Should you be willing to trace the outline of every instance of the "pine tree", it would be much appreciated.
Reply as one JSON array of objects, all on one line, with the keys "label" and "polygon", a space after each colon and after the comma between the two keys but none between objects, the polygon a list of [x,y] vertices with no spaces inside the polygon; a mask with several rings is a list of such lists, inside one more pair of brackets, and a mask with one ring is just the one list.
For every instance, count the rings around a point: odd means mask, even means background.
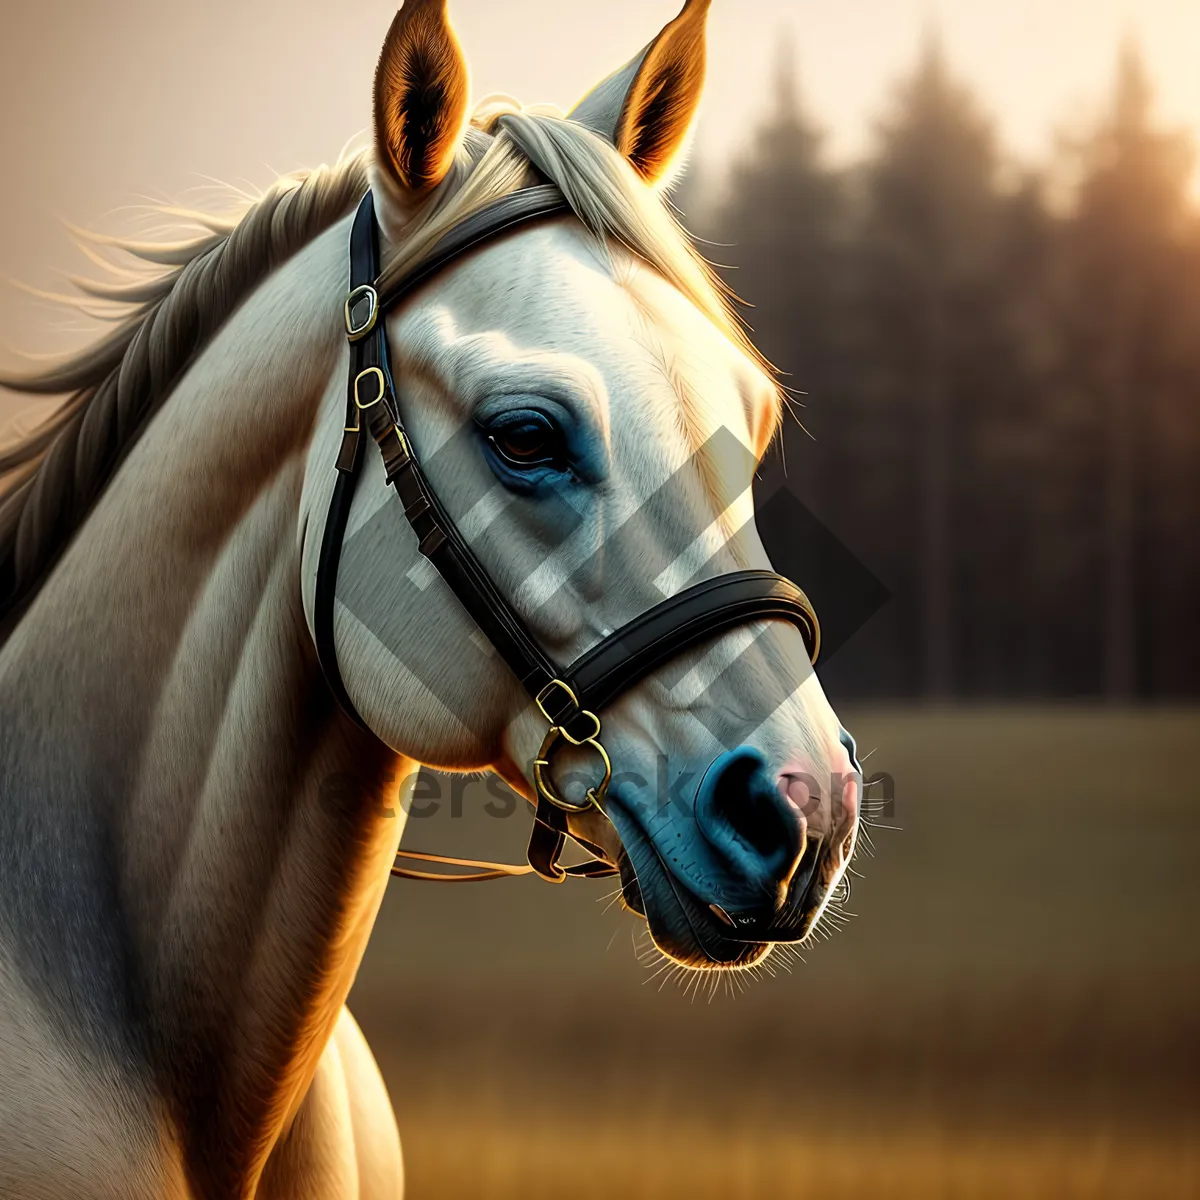
[{"label": "pine tree", "polygon": [[874,466],[875,508],[887,518],[892,561],[894,639],[915,642],[919,661],[908,661],[908,685],[935,697],[951,695],[962,687],[959,665],[963,616],[955,602],[956,592],[964,589],[963,556],[971,550],[987,555],[986,530],[963,527],[961,503],[972,482],[973,467],[962,468],[963,456],[979,446],[971,431],[995,382],[980,367],[997,359],[1003,340],[994,279],[1003,208],[997,185],[998,158],[992,130],[966,89],[951,76],[938,35],[927,36],[915,73],[899,87],[890,113],[879,125],[875,152],[865,171],[865,210],[860,249],[862,395],[888,447]]},{"label": "pine tree", "polygon": [[[1187,138],[1154,128],[1150,82],[1136,45],[1130,40],[1121,49],[1111,106],[1096,130],[1074,153],[1080,177],[1074,209],[1063,235],[1061,334],[1065,395],[1082,447],[1093,465],[1074,531],[1096,558],[1088,592],[1098,601],[1103,688],[1115,700],[1167,685],[1181,643],[1195,648],[1194,617],[1175,610],[1166,646],[1159,645],[1163,616],[1174,608],[1194,539],[1194,529],[1169,529],[1173,517],[1194,505],[1196,411],[1200,375],[1194,220],[1186,200],[1194,153]],[[1196,599],[1194,567],[1191,576],[1192,608]],[[1190,435],[1191,451],[1180,461]]]},{"label": "pine tree", "polygon": [[726,267],[725,278],[742,303],[757,346],[780,373],[784,385],[794,394],[794,410],[805,429],[790,419],[785,426],[783,456],[798,491],[811,503],[821,494],[820,471],[828,461],[824,435],[833,429],[840,388],[844,388],[842,335],[845,283],[844,243],[845,209],[840,179],[824,165],[821,132],[803,109],[797,87],[793,46],[785,40],[777,64],[773,110],[757,128],[729,174],[724,199],[712,217],[709,253]]}]

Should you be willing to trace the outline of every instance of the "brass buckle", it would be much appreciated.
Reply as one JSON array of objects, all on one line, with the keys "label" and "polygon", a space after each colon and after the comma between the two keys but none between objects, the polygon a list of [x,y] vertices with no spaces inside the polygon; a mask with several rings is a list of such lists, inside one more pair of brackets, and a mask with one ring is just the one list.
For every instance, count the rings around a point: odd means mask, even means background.
[{"label": "brass buckle", "polygon": [[[372,284],[364,284],[356,287],[350,291],[346,299],[344,309],[344,324],[348,339],[352,343],[360,340],[372,331],[377,322],[379,311],[379,296]],[[369,311],[365,322],[360,325],[354,324],[353,309],[363,297],[369,300]]]},{"label": "brass buckle", "polygon": [[[381,368],[377,367],[370,367],[363,370],[354,380],[353,389],[355,404],[355,425],[345,427],[345,433],[359,433],[361,429],[361,412],[366,411],[382,401],[386,394],[386,379]],[[360,385],[365,377],[372,377],[376,382],[378,391],[374,398],[364,403],[360,393]]]},{"label": "brass buckle", "polygon": [[[354,393],[356,408],[362,412],[381,402],[386,394],[386,378],[381,368],[377,366],[365,368],[356,377],[354,383]],[[378,389],[377,394],[370,400],[364,403],[360,393],[360,389],[363,379],[370,377],[376,380]]]},{"label": "brass buckle", "polygon": [[574,710],[579,711],[579,703],[576,695],[571,687],[565,682],[557,678],[552,680],[539,691],[535,699],[537,705],[543,716],[551,726],[556,726],[557,720],[547,711],[546,704],[553,689],[557,688],[565,692]]}]

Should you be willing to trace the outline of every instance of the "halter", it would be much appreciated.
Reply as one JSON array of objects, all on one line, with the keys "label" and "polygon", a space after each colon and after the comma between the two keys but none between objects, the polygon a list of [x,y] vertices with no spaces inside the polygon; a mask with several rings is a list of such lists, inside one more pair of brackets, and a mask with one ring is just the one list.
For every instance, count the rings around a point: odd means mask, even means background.
[{"label": "halter", "polygon": [[[470,250],[513,229],[572,211],[554,185],[540,185],[514,192],[470,215],[442,237],[427,259],[384,291],[378,287],[379,243],[372,193],[366,193],[357,211],[350,236],[350,286],[343,312],[350,348],[350,368],[343,439],[336,462],[337,477],[321,544],[314,604],[315,645],[321,668],[338,703],[359,726],[368,728],[350,700],[338,665],[334,632],[334,602],[341,549],[363,457],[364,424],[382,455],[388,485],[395,489],[420,549],[537,705],[548,727],[533,767],[537,798],[526,868],[401,850],[400,858],[480,868],[474,875],[442,875],[393,866],[395,876],[460,882],[534,873],[553,883],[571,876],[594,878],[618,873],[600,848],[568,830],[568,814],[603,809],[613,765],[603,744],[600,714],[619,697],[664,664],[701,643],[739,627],[763,620],[786,620],[799,628],[814,663],[821,639],[816,614],[803,592],[786,578],[765,570],[738,571],[711,578],[659,603],[609,635],[564,670],[547,655],[457,529],[425,475],[404,426],[391,368],[384,315],[422,284]],[[564,743],[590,751],[602,776],[578,804],[563,796],[553,780],[554,751]],[[569,835],[594,857],[590,861],[563,868],[558,861]]]}]

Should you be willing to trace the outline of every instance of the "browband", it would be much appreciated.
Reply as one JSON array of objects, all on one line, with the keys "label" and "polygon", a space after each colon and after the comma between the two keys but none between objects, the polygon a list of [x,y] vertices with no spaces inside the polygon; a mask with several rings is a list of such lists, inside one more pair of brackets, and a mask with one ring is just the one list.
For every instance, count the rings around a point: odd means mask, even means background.
[{"label": "browband", "polygon": [[[453,261],[477,246],[517,227],[544,218],[571,214],[571,209],[559,189],[552,184],[541,184],[513,192],[473,213],[444,234],[428,257],[410,273],[379,294],[380,311],[386,313],[402,299]],[[357,282],[373,282],[378,268],[377,256],[369,279],[360,278]],[[369,192],[362,203],[370,203],[373,223],[373,200]],[[352,275],[351,287],[356,286]]]}]

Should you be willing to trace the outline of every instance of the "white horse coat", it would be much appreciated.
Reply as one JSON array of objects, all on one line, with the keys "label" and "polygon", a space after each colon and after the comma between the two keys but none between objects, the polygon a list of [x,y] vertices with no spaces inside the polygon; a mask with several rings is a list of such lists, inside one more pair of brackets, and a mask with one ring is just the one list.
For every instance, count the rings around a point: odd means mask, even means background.
[{"label": "white horse coat", "polygon": [[[350,209],[371,177],[386,238],[385,271],[402,271],[448,223],[529,177],[531,160],[562,188],[578,214],[495,241],[443,272],[389,318],[388,330],[416,449],[462,530],[550,652],[564,662],[713,563],[767,566],[753,528],[752,473],[778,422],[778,395],[655,192],[681,145],[703,79],[703,3],[692,2],[646,51],[587,97],[572,121],[486,106],[464,133],[465,71],[440,0],[408,0],[389,33],[378,73],[374,154],[279,186],[239,223],[185,247],[145,251],[173,269],[138,292],[108,291],[139,306],[117,335],[61,367],[12,385],[76,395],[47,433],[0,460],[12,473],[0,513],[0,578],[11,593],[0,670],[0,1191],[12,1197],[398,1197],[403,1189],[399,1142],[381,1076],[344,1003],[366,944],[405,822],[394,779],[411,779],[417,764],[497,771],[525,795],[541,729],[524,694],[416,549],[373,462],[356,497],[339,582],[338,659],[367,734],[339,713],[318,670],[310,632],[316,559],[341,427],[348,353],[341,325]],[[694,652],[622,699],[605,718],[606,742],[628,778],[654,779],[664,756],[678,784],[741,742],[779,779],[782,818],[825,847],[810,916],[814,920],[852,855],[858,798],[850,758],[795,630],[773,626],[744,628]],[[745,859],[717,854],[683,815],[627,788],[618,825],[674,863],[691,892],[744,879]],[[571,467],[548,482],[496,463],[477,435],[524,406],[561,425]],[[663,878],[639,888],[656,940],[668,956],[706,967]],[[664,482],[687,469],[697,476],[692,498],[647,521],[644,562],[613,535],[645,514]],[[616,833],[594,822],[586,831],[617,854]]]}]

